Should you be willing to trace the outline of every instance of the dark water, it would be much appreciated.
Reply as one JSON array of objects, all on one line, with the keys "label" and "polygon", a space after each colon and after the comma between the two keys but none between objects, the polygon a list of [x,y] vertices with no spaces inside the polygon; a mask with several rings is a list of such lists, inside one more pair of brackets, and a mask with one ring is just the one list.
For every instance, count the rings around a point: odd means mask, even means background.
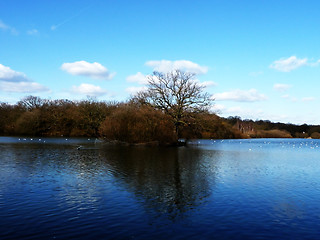
[{"label": "dark water", "polygon": [[[189,147],[171,148],[154,148],[109,146],[91,139],[22,139],[1,137],[0,142],[0,239],[320,239],[320,141],[300,139],[291,140],[281,139],[194,141]],[[79,145],[84,146],[77,151]]]}]

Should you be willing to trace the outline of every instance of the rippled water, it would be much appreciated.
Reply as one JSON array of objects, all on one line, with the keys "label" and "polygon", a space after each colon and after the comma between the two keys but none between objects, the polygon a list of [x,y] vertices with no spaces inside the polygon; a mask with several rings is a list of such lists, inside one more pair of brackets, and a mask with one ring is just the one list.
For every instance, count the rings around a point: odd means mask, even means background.
[{"label": "rippled water", "polygon": [[320,232],[320,140],[301,139],[213,140],[192,141],[188,147],[166,148],[109,146],[94,139],[37,139],[0,137],[0,239],[318,239]]}]

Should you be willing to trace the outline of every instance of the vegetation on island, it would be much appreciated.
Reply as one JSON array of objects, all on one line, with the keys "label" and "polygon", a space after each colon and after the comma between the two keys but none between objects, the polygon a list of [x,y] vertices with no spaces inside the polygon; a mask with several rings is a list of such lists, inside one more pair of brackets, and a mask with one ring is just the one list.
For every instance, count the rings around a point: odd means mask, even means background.
[{"label": "vegetation on island", "polygon": [[133,144],[144,143],[167,145],[177,144],[179,138],[190,139],[200,138],[209,139],[256,138],[277,138],[303,137],[320,138],[320,126],[286,124],[260,120],[243,120],[239,117],[222,118],[210,111],[214,100],[204,90],[204,86],[195,80],[195,75],[177,70],[167,73],[154,72],[149,78],[147,90],[138,93],[125,102],[98,101],[92,98],[80,101],[72,101],[64,99],[56,100],[43,99],[35,96],[28,96],[13,105],[6,103],[0,103],[0,135],[48,136],[89,137],[99,137],[109,141],[125,142]]}]

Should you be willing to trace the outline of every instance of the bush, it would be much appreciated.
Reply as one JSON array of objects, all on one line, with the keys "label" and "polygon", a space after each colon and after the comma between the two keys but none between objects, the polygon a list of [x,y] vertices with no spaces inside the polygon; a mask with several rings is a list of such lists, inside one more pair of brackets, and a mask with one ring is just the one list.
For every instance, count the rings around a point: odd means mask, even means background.
[{"label": "bush", "polygon": [[320,133],[318,132],[314,132],[311,134],[311,138],[316,139],[320,139]]},{"label": "bush", "polygon": [[256,133],[250,135],[250,137],[255,138],[292,138],[291,134],[288,132],[284,130],[272,129],[274,130],[259,130],[255,132]]},{"label": "bush", "polygon": [[105,120],[101,125],[99,131],[101,136],[109,140],[115,140],[130,143],[146,143],[156,141],[160,144],[172,144],[178,142],[174,130],[174,125],[168,116],[159,110],[156,110],[149,106],[142,106],[135,104],[122,104],[117,107]]},{"label": "bush", "polygon": [[242,134],[225,121],[224,121],[219,117],[217,115],[206,112],[207,113],[200,113],[194,114],[192,118],[186,120],[187,124],[183,127],[182,132],[182,137],[188,139],[202,138],[205,139],[221,139],[240,138],[244,138]]},{"label": "bush", "polygon": [[309,137],[309,134],[305,132],[297,132],[293,135],[297,138],[305,138]]}]

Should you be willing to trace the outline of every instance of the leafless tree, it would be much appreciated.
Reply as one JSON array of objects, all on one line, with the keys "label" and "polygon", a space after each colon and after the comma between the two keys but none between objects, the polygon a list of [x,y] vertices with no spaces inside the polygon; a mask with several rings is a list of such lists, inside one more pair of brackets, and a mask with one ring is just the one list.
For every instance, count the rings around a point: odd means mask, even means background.
[{"label": "leafless tree", "polygon": [[33,111],[31,110],[39,108],[41,107],[49,102],[49,100],[43,99],[39,97],[30,95],[30,96],[25,97],[21,100],[18,103],[18,105],[24,108],[29,111]]},{"label": "leafless tree", "polygon": [[176,132],[179,138],[179,128],[186,124],[186,118],[192,114],[204,112],[209,110],[210,106],[212,106],[213,100],[210,95],[204,91],[205,86],[196,81],[194,73],[184,72],[179,70],[175,70],[167,73],[155,72],[152,75],[148,76],[148,87],[146,91],[139,92],[133,99],[139,102],[149,104],[155,107],[155,108],[163,110],[166,114],[170,115],[174,123]]}]

